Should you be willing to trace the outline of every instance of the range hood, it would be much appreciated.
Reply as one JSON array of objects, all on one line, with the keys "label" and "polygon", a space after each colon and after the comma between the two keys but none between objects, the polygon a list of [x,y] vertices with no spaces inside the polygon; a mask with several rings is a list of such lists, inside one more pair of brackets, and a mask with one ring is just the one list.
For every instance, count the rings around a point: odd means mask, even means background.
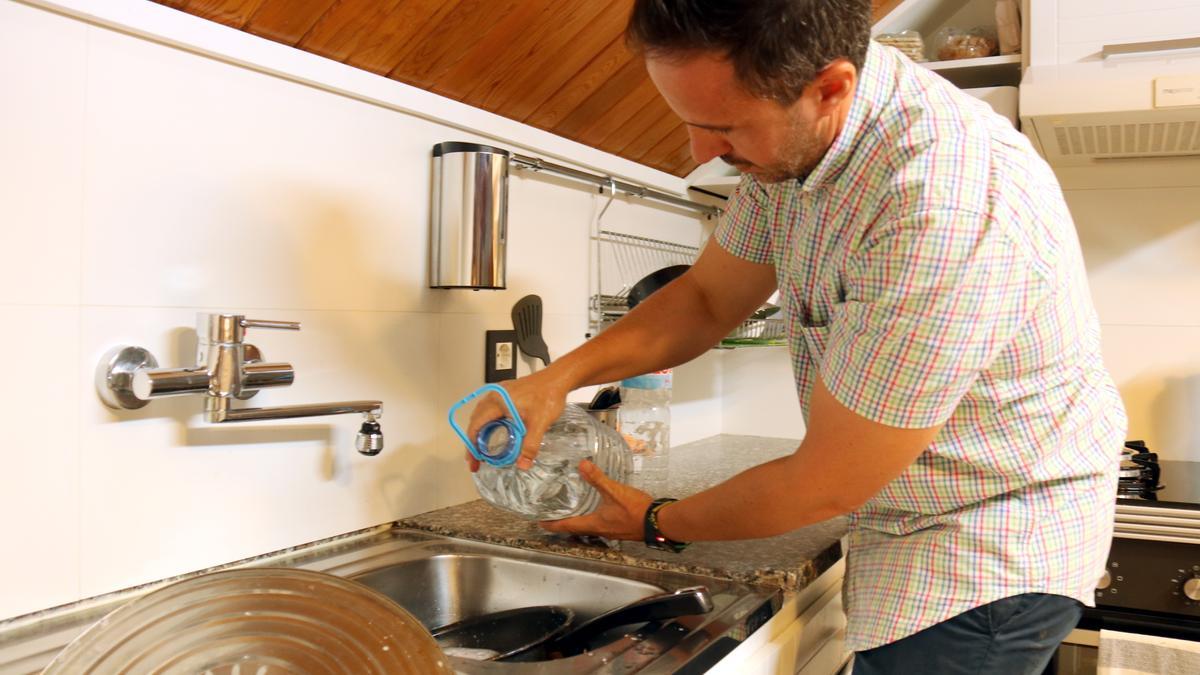
[{"label": "range hood", "polygon": [[1079,167],[1144,160],[1189,160],[1200,166],[1200,38],[1108,46],[1090,62],[1028,67],[1020,87],[1020,111],[1023,129],[1047,161],[1055,167]]}]

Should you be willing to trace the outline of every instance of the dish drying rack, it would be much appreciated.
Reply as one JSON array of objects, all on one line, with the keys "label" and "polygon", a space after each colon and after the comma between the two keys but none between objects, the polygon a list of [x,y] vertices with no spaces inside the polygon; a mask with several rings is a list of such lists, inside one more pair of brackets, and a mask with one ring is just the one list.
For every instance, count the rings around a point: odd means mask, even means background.
[{"label": "dish drying rack", "polygon": [[[700,247],[600,229],[593,238],[595,254],[595,275],[596,289],[591,295],[589,305],[589,327],[592,335],[598,334],[628,312],[628,296],[633,285],[650,273],[667,266],[694,263],[700,253]],[[751,346],[778,346],[786,344],[786,325],[783,318],[778,315],[745,321],[718,345],[723,348]]]}]

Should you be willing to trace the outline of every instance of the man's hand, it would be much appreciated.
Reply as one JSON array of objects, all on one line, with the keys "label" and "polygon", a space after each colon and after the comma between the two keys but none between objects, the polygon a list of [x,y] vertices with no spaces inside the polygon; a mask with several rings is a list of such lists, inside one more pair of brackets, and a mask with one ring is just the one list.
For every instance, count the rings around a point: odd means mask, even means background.
[{"label": "man's hand", "polygon": [[[569,387],[564,386],[551,370],[544,370],[521,378],[504,382],[500,385],[507,391],[523,422],[527,431],[516,466],[521,469],[529,469],[538,453],[544,433],[562,412]],[[490,421],[510,416],[508,408],[496,393],[490,393],[481,399],[474,409],[468,427],[468,438],[474,439],[482,426]],[[466,457],[470,471],[478,471],[479,461],[467,452]]]},{"label": "man's hand", "polygon": [[598,490],[602,500],[599,506],[590,514],[560,520],[539,522],[546,531],[599,536],[611,539],[642,541],[644,516],[653,499],[646,493],[607,477],[594,463],[585,460],[579,464],[580,475]]}]

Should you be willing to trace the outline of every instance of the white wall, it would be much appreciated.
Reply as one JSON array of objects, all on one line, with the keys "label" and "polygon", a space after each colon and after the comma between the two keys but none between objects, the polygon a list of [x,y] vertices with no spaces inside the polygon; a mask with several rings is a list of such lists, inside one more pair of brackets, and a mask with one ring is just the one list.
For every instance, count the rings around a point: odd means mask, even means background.
[{"label": "white wall", "polygon": [[[586,328],[588,231],[600,201],[586,186],[518,173],[511,182],[509,290],[501,292],[432,291],[425,287],[430,146],[443,140],[486,140],[505,134],[545,141],[513,149],[554,157],[576,151],[563,139],[478,113],[455,113],[487,122],[476,135],[387,106],[306,84],[15,2],[2,0],[0,14],[0,308],[6,318],[0,337],[9,384],[0,398],[5,460],[0,479],[0,528],[7,543],[0,564],[0,618],[393,520],[476,497],[443,414],[451,402],[482,382],[484,329],[511,327],[510,306],[523,295],[538,292],[545,302],[545,334],[555,357],[583,341]],[[199,398],[166,399],[135,412],[111,412],[94,395],[93,373],[101,354],[118,343],[141,344],[168,366],[191,362],[195,313],[206,310],[304,322],[301,333],[257,331],[251,337],[269,358],[295,364],[295,386],[259,393],[256,406],[378,397],[384,401],[387,447],[378,458],[361,457],[352,449],[357,418],[342,417],[216,426],[198,420]],[[720,432],[720,360],[712,354],[676,374],[675,440],[692,440]],[[699,237],[698,221],[684,212],[619,200],[605,217],[652,236]],[[293,59],[283,48],[146,2],[110,2],[116,13],[162,17],[185,32],[218,33],[234,47]],[[298,52],[295,57],[398,98],[429,99],[425,93]],[[650,171],[601,152],[579,150],[590,164],[624,176]],[[656,173],[660,186],[678,180]]]},{"label": "white wall", "polygon": [[724,354],[722,377],[722,427],[724,433],[799,439],[803,437],[805,429],[787,347],[762,347],[733,350]]},{"label": "white wall", "polygon": [[1070,190],[1066,195],[1080,235],[1093,296],[1102,322],[1104,358],[1120,389],[1130,417],[1129,438],[1145,439],[1164,459],[1200,461],[1200,187],[1162,189]]}]

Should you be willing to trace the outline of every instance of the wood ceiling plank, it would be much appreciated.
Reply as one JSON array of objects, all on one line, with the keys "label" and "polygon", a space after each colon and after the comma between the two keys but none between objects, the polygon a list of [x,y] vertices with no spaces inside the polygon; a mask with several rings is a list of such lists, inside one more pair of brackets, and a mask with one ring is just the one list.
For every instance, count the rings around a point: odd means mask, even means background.
[{"label": "wood ceiling plank", "polygon": [[523,36],[534,30],[550,25],[557,10],[555,0],[522,0],[514,10],[473,39],[460,38],[464,52],[461,59],[436,79],[431,88],[434,92],[462,101],[477,84],[490,78],[495,69],[504,67],[500,63],[510,63],[513,52],[520,52]]},{"label": "wood ceiling plank", "polygon": [[633,59],[633,56],[626,47],[622,36],[613,40],[581,70],[523,121],[539,128],[553,130],[578,107],[599,87]]},{"label": "wood ceiling plank", "polygon": [[397,8],[401,0],[341,0],[322,15],[296,46],[307,51],[344,63],[351,54],[372,41],[372,35],[380,23]]},{"label": "wood ceiling plank", "polygon": [[688,133],[684,125],[676,119],[676,125],[636,160],[652,166],[659,166],[673,164],[666,161],[667,156],[680,146],[679,145],[687,139]]},{"label": "wood ceiling plank", "polygon": [[426,89],[432,89],[433,84],[449,69],[462,59],[473,42],[522,4],[519,0],[454,0],[454,6],[435,23],[430,25],[404,60],[400,61],[387,76]]},{"label": "wood ceiling plank", "polygon": [[263,0],[188,0],[184,2],[176,2],[175,4],[189,13],[229,26],[241,29],[250,17],[257,11]]},{"label": "wood ceiling plank", "polygon": [[619,155],[631,159],[640,158],[673,130],[682,124],[678,117],[667,107],[665,112],[659,117],[630,143],[620,150]]},{"label": "wood ceiling plank", "polygon": [[685,176],[698,165],[692,157],[690,139],[672,154],[671,158],[677,160],[673,165],[666,169],[668,173],[679,176]]},{"label": "wood ceiling plank", "polygon": [[[571,42],[581,32],[596,34],[595,24],[598,16],[612,5],[602,2],[572,3],[559,3],[552,4],[551,10],[540,15],[538,21],[521,32],[517,39],[505,47],[504,53],[485,71],[480,73],[475,84],[462,100],[466,103],[489,110],[503,110],[505,115],[513,116],[514,112],[504,102],[530,95],[526,82],[544,80],[546,72],[554,62],[564,60],[565,52],[583,49],[580,45]],[[593,48],[602,48],[616,33],[599,36],[605,39]],[[547,96],[558,86],[545,92]]]},{"label": "wood ceiling plank", "polygon": [[[596,142],[596,146],[615,154],[620,154],[623,150],[660,119],[664,116],[671,113],[666,103],[661,97],[651,82],[650,87],[653,91],[653,96],[641,106],[634,109],[632,116]],[[620,118],[619,109],[614,109],[592,128],[609,126],[608,120]]]},{"label": "wood ceiling plank", "polygon": [[903,0],[872,0],[873,18],[873,22],[877,22],[897,7]]},{"label": "wood ceiling plank", "polygon": [[561,45],[541,48],[536,56],[528,60],[522,72],[498,88],[495,94],[480,104],[487,109],[505,110],[506,116],[522,121],[530,116],[556,92],[582,71],[592,59],[614,40],[622,36],[632,0],[615,0],[603,4],[603,9],[590,24],[583,27],[575,34],[567,36]]},{"label": "wood ceiling plank", "polygon": [[350,52],[345,61],[356,67],[381,75],[386,75],[399,65],[405,62],[411,53],[421,42],[417,39],[452,10],[456,3],[445,0],[404,0],[386,14]]},{"label": "wood ceiling plank", "polygon": [[645,67],[641,58],[630,58],[609,78],[597,87],[552,130],[571,139],[577,136],[582,130],[595,123],[613,107],[615,103],[647,77]]},{"label": "wood ceiling plank", "polygon": [[243,27],[246,32],[294,47],[302,38],[334,4],[337,0],[264,0]]},{"label": "wood ceiling plank", "polygon": [[653,104],[657,103],[665,108],[665,103],[650,80],[647,78],[640,82],[629,92],[614,104],[608,112],[594,123],[580,132],[575,140],[594,147],[601,147],[607,140],[615,135],[628,130],[631,125],[636,126],[641,115]]}]

